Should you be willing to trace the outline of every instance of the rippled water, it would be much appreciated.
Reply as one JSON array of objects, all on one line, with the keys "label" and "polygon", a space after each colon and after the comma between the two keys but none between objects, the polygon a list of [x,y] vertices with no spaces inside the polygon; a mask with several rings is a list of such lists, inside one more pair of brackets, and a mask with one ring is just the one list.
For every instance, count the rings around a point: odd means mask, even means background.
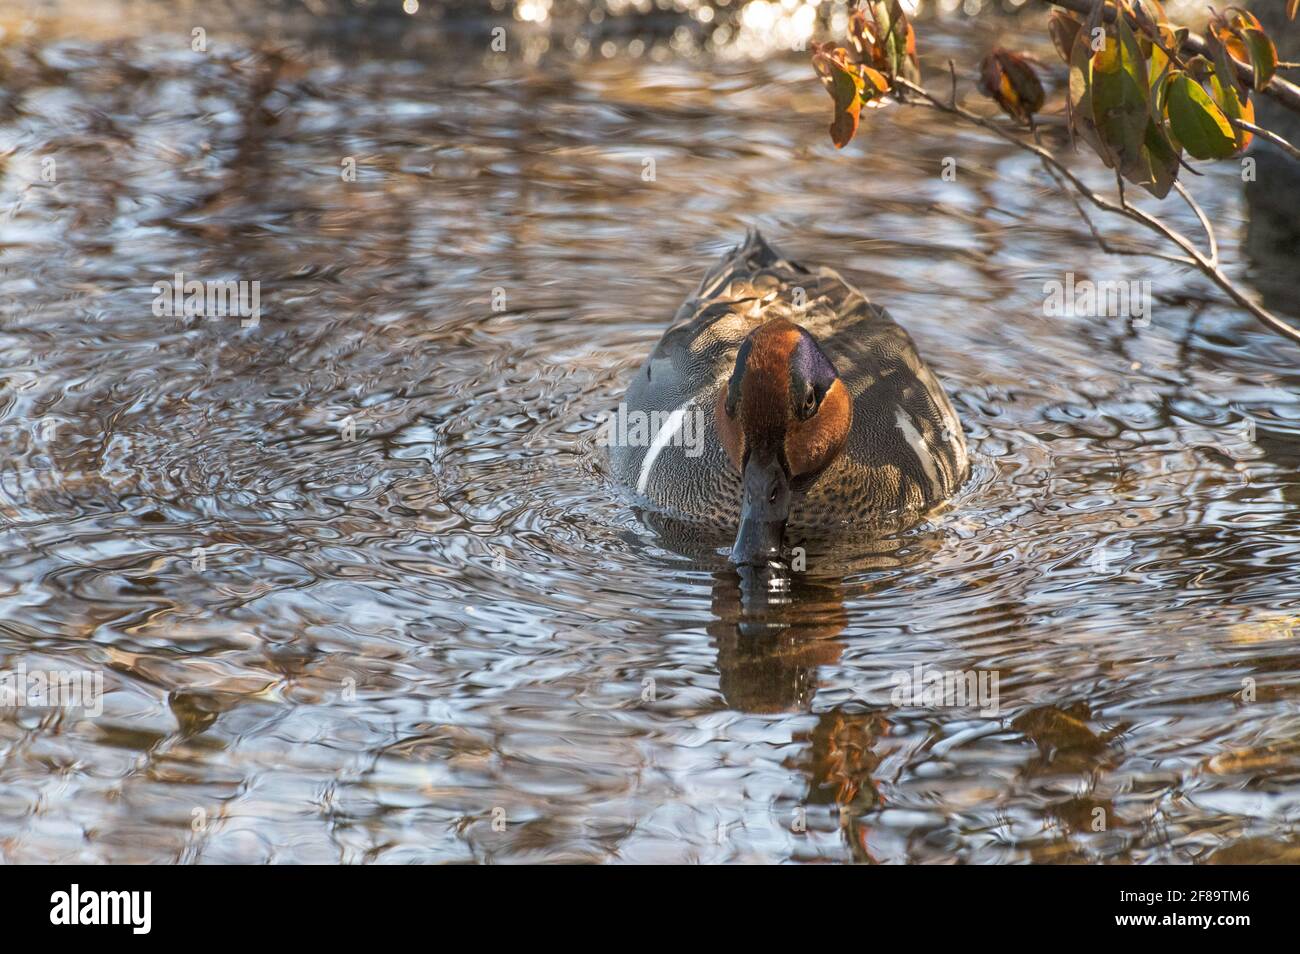
[{"label": "rippled water", "polygon": [[[1024,156],[916,110],[889,109],[843,154],[826,141],[829,105],[803,56],[588,55],[485,56],[482,35],[388,44],[317,26],[268,53],[248,34],[194,54],[184,22],[175,34],[11,33],[4,44],[0,430],[0,667],[103,672],[103,711],[0,708],[0,858],[6,861],[1187,861],[1295,859],[1300,804],[1300,651],[1295,638],[1300,520],[1298,354],[1169,264],[1101,255],[1071,207]],[[743,590],[718,553],[660,539],[609,480],[596,426],[704,268],[755,223],[793,256],[838,267],[908,327],[952,395],[972,443],[976,475],[951,509],[923,526],[817,561],[769,601]],[[1294,314],[1295,257],[1259,230],[1232,165],[1217,165],[1192,186],[1221,228],[1224,259]],[[1152,281],[1153,320],[1043,317],[1043,282],[1077,277]],[[894,674],[916,667],[999,672],[1001,712],[890,705]],[[153,314],[154,284],[185,277],[261,281],[261,322]],[[932,24],[922,34],[933,77],[947,56],[974,63],[994,31]],[[1190,231],[1195,221],[1171,199],[1161,209]],[[939,178],[943,156],[958,158],[957,182]]]}]

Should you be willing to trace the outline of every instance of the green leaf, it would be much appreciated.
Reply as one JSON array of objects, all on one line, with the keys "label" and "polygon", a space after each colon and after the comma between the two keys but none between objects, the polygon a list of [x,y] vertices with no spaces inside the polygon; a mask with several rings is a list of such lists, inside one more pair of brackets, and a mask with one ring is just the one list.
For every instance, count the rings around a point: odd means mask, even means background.
[{"label": "green leaf", "polygon": [[[1229,120],[1243,120],[1251,124],[1255,124],[1255,115],[1253,107],[1248,98],[1248,93],[1239,95],[1236,86],[1230,83],[1222,83],[1217,74],[1211,76],[1210,81],[1214,101]],[[1249,144],[1253,136],[1250,132],[1231,126],[1235,136],[1235,151],[1241,151]]]},{"label": "green leaf", "polygon": [[1237,137],[1223,110],[1213,101],[1203,88],[1184,73],[1178,72],[1171,75],[1167,90],[1167,110],[1173,132],[1187,153],[1198,159],[1216,159],[1229,157],[1237,150]]},{"label": "green leaf", "polygon": [[1153,45],[1148,67],[1150,86],[1149,96],[1150,118],[1144,141],[1144,148],[1150,171],[1149,182],[1143,184],[1145,188],[1158,198],[1163,198],[1176,180],[1180,164],[1181,145],[1171,131],[1166,116],[1166,104],[1167,78],[1173,67],[1168,58],[1159,48]]},{"label": "green leaf", "polygon": [[920,82],[919,62],[916,53],[916,35],[899,0],[870,0],[869,4],[875,24],[876,49],[884,61],[872,64],[882,70],[890,77],[901,76],[914,82]]},{"label": "green leaf", "polygon": [[1179,147],[1170,142],[1162,126],[1153,122],[1148,124],[1144,145],[1144,156],[1149,173],[1146,181],[1137,183],[1157,198],[1164,198],[1176,180],[1179,168]]},{"label": "green leaf", "polygon": [[1277,51],[1272,41],[1262,30],[1246,29],[1242,35],[1248,49],[1254,71],[1254,89],[1263,90],[1269,83],[1276,70],[1277,62]]},{"label": "green leaf", "polygon": [[1147,65],[1139,43],[1126,18],[1120,15],[1117,19],[1117,29],[1122,57],[1123,68],[1130,73],[1136,84],[1143,89],[1147,88]]},{"label": "green leaf", "polygon": [[1158,89],[1170,65],[1168,57],[1161,48],[1152,44],[1147,66],[1149,89],[1154,90]]},{"label": "green leaf", "polygon": [[1086,28],[1078,31],[1071,51],[1069,72],[1068,111],[1071,131],[1086,141],[1108,166],[1112,164],[1100,141],[1093,120],[1093,52],[1090,45],[1090,37]]},{"label": "green leaf", "polygon": [[1234,65],[1234,61],[1228,49],[1214,30],[1207,30],[1205,41],[1211,56],[1214,67],[1214,73],[1224,78],[1227,83],[1234,86],[1240,91],[1244,93],[1246,88],[1238,75]]},{"label": "green leaf", "polygon": [[1106,48],[1094,58],[1093,87],[1093,117],[1102,142],[1112,155],[1114,164],[1126,178],[1139,181],[1145,164],[1142,155],[1150,113],[1146,67],[1136,40],[1123,17],[1117,19],[1118,37],[1107,37]]}]

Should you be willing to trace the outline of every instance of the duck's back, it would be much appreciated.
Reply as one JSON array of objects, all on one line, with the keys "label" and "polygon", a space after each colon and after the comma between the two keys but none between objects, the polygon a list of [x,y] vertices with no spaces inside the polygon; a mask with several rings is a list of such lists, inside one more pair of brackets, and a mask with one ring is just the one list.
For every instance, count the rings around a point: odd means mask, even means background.
[{"label": "duck's back", "polygon": [[792,510],[790,527],[810,529],[850,522],[870,522],[932,507],[954,493],[969,471],[964,441],[957,417],[936,378],[923,363],[907,333],[830,268],[810,269],[784,258],[753,231],[745,242],[711,269],[630,383],[625,401],[627,411],[655,415],[662,424],[646,441],[614,442],[610,454],[615,476],[657,509],[676,517],[731,528],[736,524],[740,500],[740,481],[721,445],[712,412],[720,389],[726,386],[740,345],[751,331],[774,318],[784,318],[802,326],[816,338],[853,398],[853,423],[846,448]]}]

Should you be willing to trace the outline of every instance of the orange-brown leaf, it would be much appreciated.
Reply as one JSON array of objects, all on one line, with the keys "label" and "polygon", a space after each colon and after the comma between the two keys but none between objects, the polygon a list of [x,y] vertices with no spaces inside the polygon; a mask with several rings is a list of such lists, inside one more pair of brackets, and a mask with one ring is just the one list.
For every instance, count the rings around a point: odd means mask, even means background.
[{"label": "orange-brown leaf", "polygon": [[834,112],[830,130],[832,141],[837,148],[842,148],[850,142],[856,133],[859,123],[864,83],[863,68],[848,61],[848,52],[842,48],[830,48],[820,45],[812,55],[814,67],[833,100]]},{"label": "orange-brown leaf", "polygon": [[849,37],[858,58],[858,62],[870,65],[878,63],[882,55],[877,48],[877,38],[873,28],[873,21],[869,20],[866,10],[859,8],[852,12],[849,22]]},{"label": "orange-brown leaf", "polygon": [[850,19],[850,32],[865,64],[873,67],[891,79],[897,75],[919,83],[920,73],[916,49],[916,34],[899,0],[868,0],[869,20],[865,9],[856,10]]},{"label": "orange-brown leaf", "polygon": [[1044,101],[1044,91],[1036,72],[1024,57],[1001,48],[996,48],[985,57],[981,64],[980,72],[981,76],[980,89],[1012,117],[1023,122],[1029,122],[1034,114],[1042,108]]}]

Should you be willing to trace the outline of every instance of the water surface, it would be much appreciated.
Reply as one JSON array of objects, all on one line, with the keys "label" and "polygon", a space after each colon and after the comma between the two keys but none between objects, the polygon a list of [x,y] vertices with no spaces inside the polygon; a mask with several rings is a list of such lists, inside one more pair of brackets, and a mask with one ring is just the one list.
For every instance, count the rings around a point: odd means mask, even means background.
[{"label": "water surface", "polygon": [[[1187,862],[1300,859],[1300,648],[1295,640],[1300,542],[1300,373],[1295,352],[1172,264],[1102,255],[1072,208],[1024,155],[918,110],[888,109],[843,153],[828,144],[829,105],[804,56],[699,52],[671,39],[629,51],[519,45],[493,56],[482,30],[377,42],[318,23],[278,39],[221,31],[208,54],[192,52],[187,22],[161,33],[124,25],[11,31],[2,47],[0,241],[0,666],[103,671],[104,713],[0,709],[0,859],[11,862],[721,862]],[[838,268],[904,323],[948,388],[969,435],[976,473],[953,507],[923,525],[818,561],[761,606],[712,550],[668,545],[608,480],[597,424],[705,268],[754,224],[793,257]],[[1295,259],[1258,235],[1234,165],[1218,164],[1194,183],[1236,276],[1294,310]],[[915,667],[999,672],[1001,712],[890,705],[894,674]],[[1065,277],[1151,281],[1152,319],[1045,317],[1043,285]],[[154,315],[153,285],[174,276],[261,282],[261,320]],[[927,67],[976,62],[997,31],[953,23],[925,27]],[[1189,232],[1196,222],[1171,199],[1160,209]],[[1107,173],[1080,154],[1076,164],[1101,186]],[[946,156],[958,159],[956,182],[939,176]]]}]

